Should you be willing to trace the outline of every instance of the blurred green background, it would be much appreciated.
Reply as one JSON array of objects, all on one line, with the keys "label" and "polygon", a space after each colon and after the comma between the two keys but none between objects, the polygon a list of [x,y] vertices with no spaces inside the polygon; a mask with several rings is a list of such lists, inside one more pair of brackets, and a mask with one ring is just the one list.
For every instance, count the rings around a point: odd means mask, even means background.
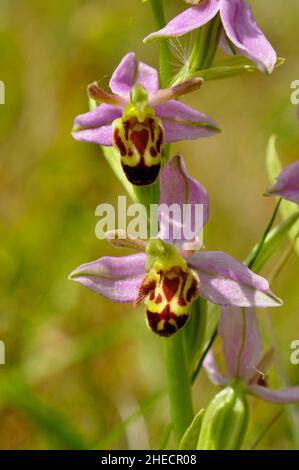
[{"label": "blurred green background", "polygon": [[[106,448],[117,449],[158,448],[169,420],[168,402],[163,391],[165,384],[162,341],[146,329],[142,308],[132,312],[131,306],[114,304],[67,280],[68,273],[80,264],[107,254],[119,254],[104,241],[97,240],[94,233],[96,206],[103,202],[115,203],[124,192],[114,177],[99,148],[72,140],[70,133],[74,116],[87,110],[86,85],[96,79],[106,86],[110,75],[124,54],[135,49],[138,58],[157,66],[156,45],[144,46],[141,39],[154,28],[149,5],[136,0],[43,0],[0,0],[0,78],[6,85],[6,104],[0,106],[1,197],[1,233],[0,260],[2,277],[1,284],[0,338],[6,346],[6,365],[0,365],[0,449]],[[210,191],[212,213],[205,235],[205,245],[210,249],[221,249],[243,260],[261,234],[275,206],[275,200],[263,198],[262,194],[269,183],[265,169],[265,151],[269,135],[277,133],[279,151],[285,165],[298,158],[299,136],[294,106],[290,102],[290,82],[298,78],[299,5],[297,0],[251,1],[258,22],[286,63],[270,77],[255,73],[206,84],[201,91],[185,100],[211,116],[221,125],[222,133],[216,137],[177,145],[172,149],[183,153],[190,172]],[[299,367],[290,364],[290,342],[299,338],[298,286],[298,259],[294,253],[272,288],[284,301],[284,307],[269,312],[278,347],[278,358],[289,384],[299,384]],[[258,446],[265,449],[291,449],[297,446],[285,411]],[[251,398],[251,424],[246,446],[280,410],[280,406],[267,404]],[[216,391],[203,373],[193,389],[196,408],[204,407]],[[183,7],[181,0],[165,1],[168,20]],[[272,341],[266,311],[259,313],[267,343]],[[273,368],[270,382],[278,387],[280,378]],[[274,264],[270,261],[263,272],[270,275]],[[127,419],[126,428],[120,423]]]}]

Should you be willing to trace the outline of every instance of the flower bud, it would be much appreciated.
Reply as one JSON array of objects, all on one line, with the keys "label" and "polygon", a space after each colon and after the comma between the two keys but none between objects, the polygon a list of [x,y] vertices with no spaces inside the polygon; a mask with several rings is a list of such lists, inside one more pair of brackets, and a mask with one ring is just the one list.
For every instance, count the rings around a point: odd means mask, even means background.
[{"label": "flower bud", "polygon": [[204,414],[197,447],[198,450],[240,450],[248,424],[248,405],[243,391],[237,387],[227,386],[214,397],[206,409]]},{"label": "flower bud", "polygon": [[155,181],[159,174],[161,163],[162,148],[164,140],[164,131],[161,120],[155,116],[155,112],[148,102],[148,96],[146,91],[142,85],[136,85],[132,88],[131,95],[131,102],[125,110],[122,117],[114,121],[113,126],[113,144],[120,153],[122,167],[128,179],[133,185],[142,186],[151,184]]}]

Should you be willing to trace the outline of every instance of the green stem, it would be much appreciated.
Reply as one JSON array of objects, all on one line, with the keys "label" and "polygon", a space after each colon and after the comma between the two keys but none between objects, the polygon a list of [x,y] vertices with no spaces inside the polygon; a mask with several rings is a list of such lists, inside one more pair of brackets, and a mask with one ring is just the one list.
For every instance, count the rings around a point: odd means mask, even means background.
[{"label": "green stem", "polygon": [[[158,39],[159,61],[159,79],[161,88],[167,88],[170,84],[172,75],[171,58],[171,52],[168,40],[166,39]],[[152,10],[156,25],[158,29],[162,29],[166,25],[165,16],[163,2],[162,0],[150,0]],[[170,157],[170,153],[171,149],[170,144],[166,144],[164,148],[164,158],[163,156],[164,165],[166,165]]]},{"label": "green stem", "polygon": [[[167,374],[169,395],[172,421],[177,444],[179,445],[182,436],[193,419],[193,415],[191,387],[189,372],[184,346],[184,337],[181,330],[172,337],[165,340],[165,359]],[[171,80],[171,54],[169,44],[167,40],[159,40],[160,86],[164,87],[168,86]],[[165,27],[165,18],[163,4],[162,0],[150,0],[150,2],[158,29]],[[167,150],[169,155],[169,146]]]},{"label": "green stem", "polygon": [[[169,84],[170,79],[172,75],[171,64],[171,54],[169,45],[168,41],[164,39],[160,39],[158,42],[159,54],[159,62],[160,80],[160,84],[162,88],[166,88]],[[160,29],[164,27],[166,23],[165,21],[165,17],[163,3],[161,0],[150,0],[150,2],[155,20],[157,27]]]},{"label": "green stem", "polygon": [[167,373],[171,413],[175,436],[178,446],[183,435],[187,428],[193,420],[193,412],[191,388],[190,378],[185,355],[183,338],[183,331],[181,330],[171,337],[165,340],[165,358]]}]

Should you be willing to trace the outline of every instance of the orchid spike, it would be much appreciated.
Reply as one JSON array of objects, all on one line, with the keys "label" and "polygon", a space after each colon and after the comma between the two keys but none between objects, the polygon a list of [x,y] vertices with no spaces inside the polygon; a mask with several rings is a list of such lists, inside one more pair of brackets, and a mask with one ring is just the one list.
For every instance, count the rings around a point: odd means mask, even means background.
[{"label": "orchid spike", "polygon": [[217,385],[222,386],[232,383],[241,385],[248,392],[266,401],[277,403],[292,403],[299,402],[299,386],[289,387],[284,389],[276,390],[269,388],[268,381],[267,372],[273,360],[273,350],[271,349],[262,355],[262,342],[259,330],[258,322],[255,314],[252,309],[227,308],[222,310],[221,315],[219,329],[219,333],[222,339],[222,346],[227,370],[226,375],[221,375],[218,369],[212,351],[209,352],[204,362],[204,366],[212,382]]},{"label": "orchid spike", "polygon": [[[200,296],[216,304],[226,307],[230,306],[245,307],[273,307],[281,305],[281,301],[271,292],[267,281],[230,256],[220,251],[195,251],[198,243],[191,243],[186,237],[185,224],[190,225],[193,231],[199,234],[209,217],[209,198],[207,192],[198,182],[188,175],[182,157],[176,156],[162,169],[160,180],[161,184],[159,214],[160,231],[157,239],[149,240],[146,245],[139,242],[137,248],[140,253],[124,257],[104,257],[94,262],[81,265],[71,273],[70,278],[101,295],[116,302],[131,302],[136,305],[143,301],[146,305],[147,324],[153,331],[161,336],[170,336],[185,324],[190,314],[190,307],[195,298]],[[190,218],[184,218],[183,223],[178,212],[166,211],[175,204],[182,209],[188,205],[192,208]],[[116,243],[110,231],[108,238],[115,246],[124,246],[125,242],[123,235],[119,241],[119,232],[115,233]],[[197,204],[203,206],[203,221],[198,221],[193,210]],[[132,247],[132,239],[128,238],[128,247]]]},{"label": "orchid spike", "polygon": [[271,195],[278,196],[295,203],[299,205],[299,160],[283,169],[279,175],[275,184],[267,191],[266,195]]},{"label": "orchid spike", "polygon": [[201,27],[219,14],[221,19],[223,29],[222,46],[226,53],[239,53],[256,63],[261,70],[270,73],[272,72],[277,60],[276,52],[257,25],[252,13],[251,9],[244,0],[185,0],[187,3],[193,5],[172,20],[162,29],[149,35],[145,39],[145,43],[157,38],[178,37]]},{"label": "orchid spike", "polygon": [[122,167],[127,178],[132,184],[139,186],[152,184],[159,175],[163,156],[163,144],[187,139],[191,140],[212,135],[220,130],[215,122],[205,115],[176,100],[181,96],[197,90],[202,86],[203,80],[199,77],[188,80],[168,89],[159,90],[158,81],[158,74],[156,70],[142,62],[136,61],[134,53],[129,53],[124,57],[112,76],[110,82],[111,94],[104,91],[95,83],[88,86],[88,96],[97,102],[98,106],[91,111],[76,117],[72,134],[75,139],[84,142],[90,142],[105,146],[114,146],[120,156]]}]

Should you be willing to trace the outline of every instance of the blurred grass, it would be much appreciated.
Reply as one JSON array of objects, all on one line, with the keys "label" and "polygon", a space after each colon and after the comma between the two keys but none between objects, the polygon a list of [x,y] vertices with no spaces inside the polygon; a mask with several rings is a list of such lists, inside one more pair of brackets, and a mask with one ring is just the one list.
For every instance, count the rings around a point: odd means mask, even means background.
[{"label": "blurred grass", "polygon": [[[125,194],[97,147],[72,141],[70,133],[74,116],[87,110],[85,85],[98,78],[105,87],[110,74],[125,53],[133,49],[142,60],[157,66],[156,45],[144,46],[141,39],[152,29],[148,5],[139,1],[59,0],[2,0],[0,23],[0,78],[6,84],[6,104],[0,107],[1,203],[1,242],[0,251],[1,275],[0,338],[6,344],[6,364],[0,367],[0,448],[18,449],[45,448],[80,448],[96,446],[120,428],[109,442],[109,448],[131,448],[133,435],[135,448],[145,446],[158,447],[169,422],[167,400],[156,401],[143,421],[144,406],[165,384],[161,342],[145,328],[142,309],[133,312],[130,306],[116,305],[67,280],[68,273],[79,264],[116,251],[94,237],[95,209],[100,202],[116,202],[118,194]],[[224,250],[243,260],[259,238],[275,206],[275,200],[261,198],[268,183],[265,167],[266,147],[270,134],[277,134],[279,152],[284,165],[298,159],[299,138],[294,106],[290,102],[290,82],[298,78],[299,6],[296,0],[261,1],[253,0],[252,4],[259,23],[286,62],[270,77],[254,73],[219,82],[210,82],[197,94],[185,100],[214,118],[222,126],[222,134],[211,139],[177,144],[172,150],[184,153],[189,171],[210,190],[212,210],[211,220],[204,235],[207,248]],[[290,344],[299,334],[297,285],[298,275],[298,258],[294,255],[272,288],[285,302],[283,307],[270,313],[289,383],[299,383],[299,367],[289,364]],[[286,413],[259,444],[259,448],[286,449],[294,447]],[[256,435],[277,412],[277,406],[252,400],[251,436]],[[204,375],[195,385],[194,398],[198,409],[206,404],[215,391]],[[181,0],[166,3],[168,19],[182,8]],[[126,429],[119,423],[141,409],[137,421],[130,421]],[[273,373],[271,378],[277,385],[278,377]],[[270,274],[270,266],[263,273]]]}]

